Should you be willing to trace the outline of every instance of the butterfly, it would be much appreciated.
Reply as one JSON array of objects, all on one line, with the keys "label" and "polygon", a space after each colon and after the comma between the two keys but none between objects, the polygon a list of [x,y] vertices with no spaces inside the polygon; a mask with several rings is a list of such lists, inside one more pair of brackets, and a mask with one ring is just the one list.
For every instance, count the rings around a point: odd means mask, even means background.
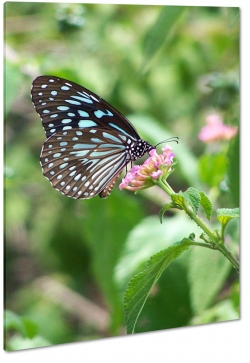
[{"label": "butterfly", "polygon": [[40,162],[44,176],[49,180],[52,186],[66,196],[78,199],[87,199],[99,195],[102,199],[109,195],[123,170],[128,164],[140,158],[145,154],[156,147],[141,138],[129,120],[111,105],[89,90],[71,81],[53,76],[39,76],[33,82],[31,92],[32,101],[36,111],[41,118],[43,127],[47,138],[41,149]]}]

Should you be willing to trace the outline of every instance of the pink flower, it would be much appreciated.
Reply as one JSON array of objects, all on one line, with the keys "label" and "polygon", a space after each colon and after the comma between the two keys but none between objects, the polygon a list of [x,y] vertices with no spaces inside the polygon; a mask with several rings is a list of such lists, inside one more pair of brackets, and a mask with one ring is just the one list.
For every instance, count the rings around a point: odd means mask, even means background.
[{"label": "pink flower", "polygon": [[131,191],[135,191],[153,186],[156,180],[162,178],[166,179],[170,173],[174,155],[172,152],[172,148],[168,146],[164,147],[166,148],[162,148],[163,153],[158,155],[156,149],[152,149],[149,153],[150,157],[140,166],[134,165],[131,169],[122,180],[119,186],[120,189],[126,189]]},{"label": "pink flower", "polygon": [[206,118],[207,126],[203,127],[200,132],[198,136],[200,140],[204,141],[205,143],[209,143],[222,140],[229,140],[232,138],[236,135],[238,131],[238,127],[236,126],[230,126],[224,125],[221,119],[218,115],[210,115]]},{"label": "pink flower", "polygon": [[151,175],[156,181],[161,174],[162,176],[162,171],[160,170],[157,171],[153,172],[152,171]]}]

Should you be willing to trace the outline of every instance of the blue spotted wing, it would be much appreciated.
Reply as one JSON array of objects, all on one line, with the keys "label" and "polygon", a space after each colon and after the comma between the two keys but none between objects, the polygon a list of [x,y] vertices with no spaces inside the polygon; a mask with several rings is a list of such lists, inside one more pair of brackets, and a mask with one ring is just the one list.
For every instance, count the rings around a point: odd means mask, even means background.
[{"label": "blue spotted wing", "polygon": [[43,146],[40,159],[43,173],[49,180],[53,187],[70,197],[81,199],[91,198],[98,194],[102,198],[109,195],[124,167],[129,163],[139,158],[154,147],[147,142],[141,139],[132,124],[117,110],[94,93],[75,83],[64,79],[52,76],[41,76],[34,80],[31,93],[32,101],[37,112],[40,115],[47,139]]}]

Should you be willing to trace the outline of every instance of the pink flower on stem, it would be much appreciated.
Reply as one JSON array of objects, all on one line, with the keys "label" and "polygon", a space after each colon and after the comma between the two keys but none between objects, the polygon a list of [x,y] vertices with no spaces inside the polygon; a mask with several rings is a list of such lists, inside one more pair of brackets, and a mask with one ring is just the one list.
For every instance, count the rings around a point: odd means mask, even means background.
[{"label": "pink flower on stem", "polygon": [[119,186],[120,189],[126,189],[132,191],[138,191],[138,190],[150,187],[157,183],[154,182],[162,178],[166,179],[168,175],[172,172],[171,167],[173,163],[173,159],[174,155],[171,147],[167,146],[161,150],[164,152],[161,154],[157,153],[156,149],[152,149],[149,153],[150,157],[140,166],[134,165],[131,169],[122,180]]},{"label": "pink flower on stem", "polygon": [[209,143],[222,140],[229,140],[234,137],[237,133],[238,131],[238,127],[236,126],[230,126],[224,125],[221,119],[218,115],[211,115],[206,118],[206,121],[207,125],[201,129],[201,130],[198,136],[200,140],[201,140],[206,143]]}]

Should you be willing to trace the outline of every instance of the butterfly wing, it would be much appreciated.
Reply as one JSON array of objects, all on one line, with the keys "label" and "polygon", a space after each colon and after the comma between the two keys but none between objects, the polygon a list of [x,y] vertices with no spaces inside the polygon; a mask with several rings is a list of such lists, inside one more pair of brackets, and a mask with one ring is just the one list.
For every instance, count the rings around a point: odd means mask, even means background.
[{"label": "butterfly wing", "polygon": [[102,199],[109,195],[124,167],[129,161],[129,157],[125,151],[126,147],[123,140],[118,136],[114,137],[105,129],[100,130],[92,129],[81,130],[73,128],[74,129],[60,131],[54,134],[47,139],[43,146],[40,160],[43,172],[46,178],[51,182],[52,186],[66,195],[78,199],[84,199],[91,198],[98,194]]},{"label": "butterfly wing", "polygon": [[31,93],[32,101],[37,112],[41,117],[43,126],[47,137],[61,130],[69,130],[73,128],[107,128],[117,132],[121,132],[127,137],[129,136],[135,140],[139,139],[139,135],[131,123],[117,110],[105,101],[95,94],[87,89],[73,82],[60,78],[52,76],[41,76],[36,78],[33,82]]}]

